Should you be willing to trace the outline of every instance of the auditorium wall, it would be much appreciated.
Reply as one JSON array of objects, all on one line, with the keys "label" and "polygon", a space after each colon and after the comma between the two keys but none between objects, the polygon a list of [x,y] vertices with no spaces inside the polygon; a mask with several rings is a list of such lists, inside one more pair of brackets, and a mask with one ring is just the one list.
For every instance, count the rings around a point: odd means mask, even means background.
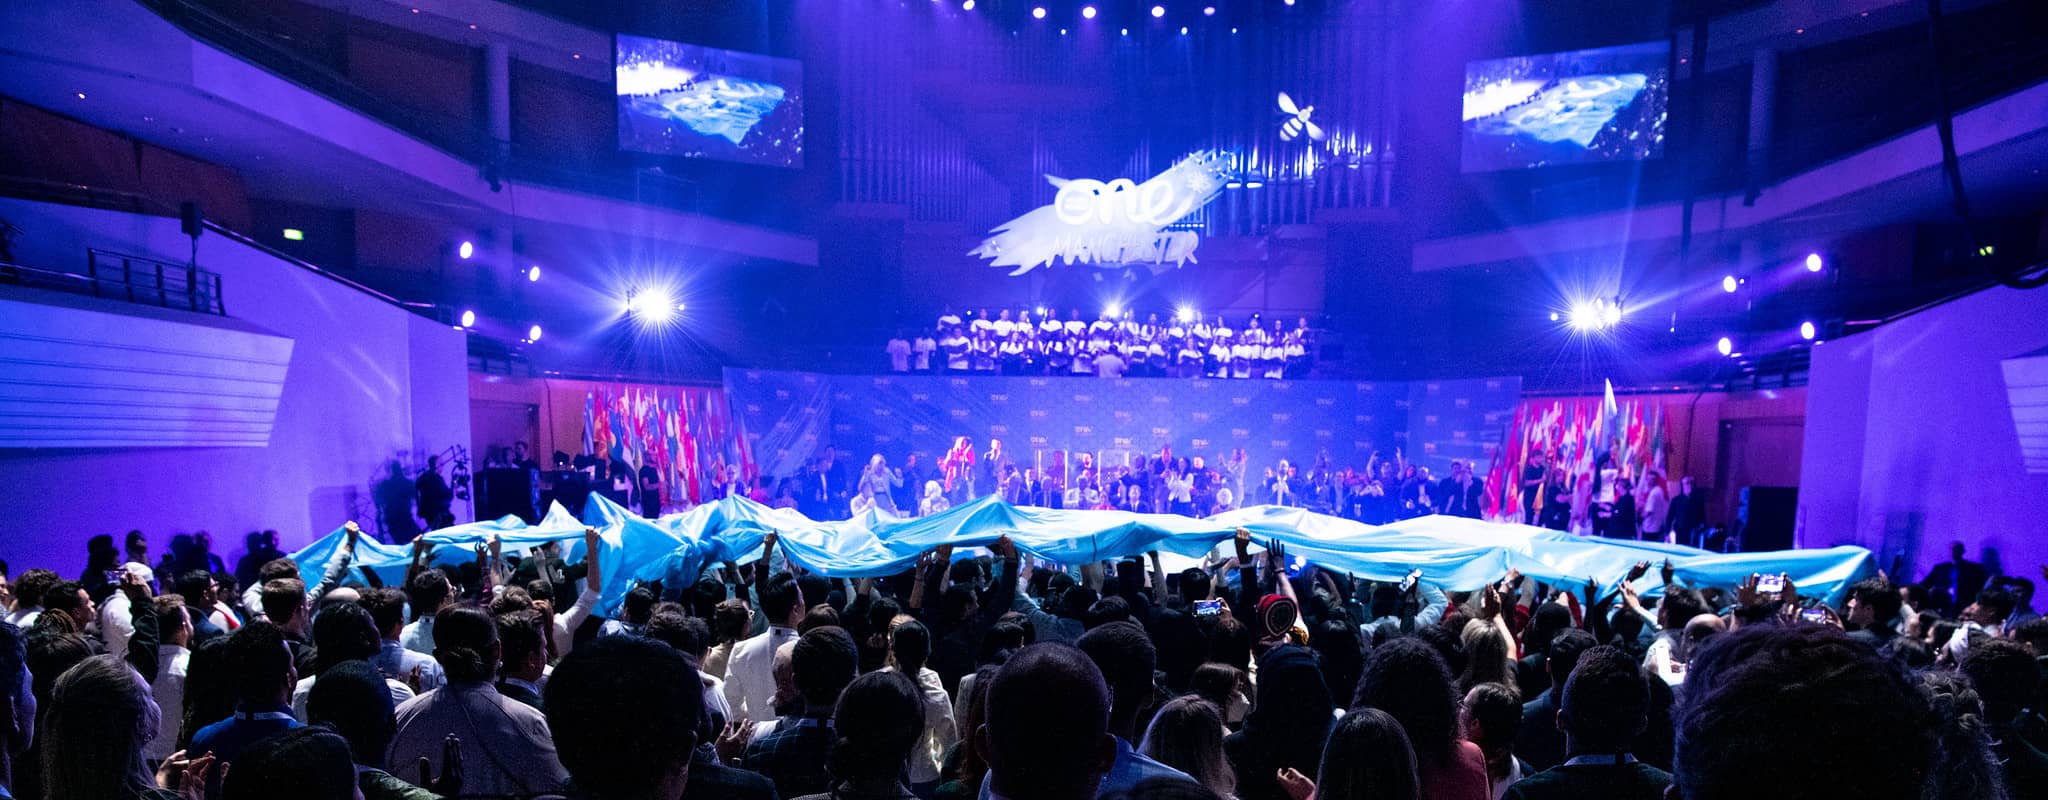
[{"label": "auditorium wall", "polygon": [[[285,549],[293,549],[353,518],[375,527],[370,486],[394,458],[412,467],[451,445],[470,443],[464,335],[325,276],[212,233],[198,239],[198,262],[222,276],[225,308],[231,317],[292,339],[294,347],[269,444],[259,447],[0,450],[0,507],[8,510],[0,536],[0,554],[12,567],[48,566],[74,577],[84,564],[84,540],[92,534],[143,530],[160,553],[171,534],[204,529],[213,533],[217,551],[232,563],[247,531],[275,528]],[[14,250],[24,264],[84,273],[88,247],[183,263],[191,246],[178,220],[1,198],[0,215],[22,229]],[[458,520],[469,519],[468,505],[456,502]]]},{"label": "auditorium wall", "polygon": [[1950,540],[1964,540],[1972,558],[2015,575],[2029,575],[2048,560],[2048,537],[2043,537],[2042,509],[2048,508],[2048,474],[2027,472],[2003,362],[2035,354],[2048,346],[2048,290],[2025,291],[1995,287],[1814,349],[1799,509],[1801,547],[1848,543],[1868,547],[1888,569],[1896,558],[1905,562],[1893,576],[1916,579],[1945,557]]}]

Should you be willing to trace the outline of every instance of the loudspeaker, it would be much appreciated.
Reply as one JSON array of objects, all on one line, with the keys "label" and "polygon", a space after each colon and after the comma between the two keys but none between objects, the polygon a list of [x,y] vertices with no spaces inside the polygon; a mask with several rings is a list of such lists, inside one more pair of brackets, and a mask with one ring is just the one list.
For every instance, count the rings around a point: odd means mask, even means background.
[{"label": "loudspeaker", "polygon": [[1798,490],[1794,487],[1773,487],[1751,486],[1741,490],[1735,518],[1741,551],[1756,552],[1792,549]]},{"label": "loudspeaker", "polygon": [[180,204],[181,231],[189,237],[196,239],[204,232],[204,219],[202,210],[197,202],[187,201]]}]

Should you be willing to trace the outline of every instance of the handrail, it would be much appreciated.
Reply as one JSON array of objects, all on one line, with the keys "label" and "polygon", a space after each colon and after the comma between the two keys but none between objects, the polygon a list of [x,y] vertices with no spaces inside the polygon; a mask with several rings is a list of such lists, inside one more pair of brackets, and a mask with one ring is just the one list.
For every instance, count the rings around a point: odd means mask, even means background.
[{"label": "handrail", "polygon": [[415,307],[391,296],[265,244],[239,232],[221,225],[211,220],[205,220],[204,225],[206,229],[244,246],[259,251],[265,255],[298,267],[410,312],[418,313]]},{"label": "handrail", "polygon": [[97,249],[87,249],[87,272],[82,274],[47,268],[0,262],[0,282],[82,295],[123,300],[130,303],[180,309],[225,317],[222,276],[190,264],[180,264]]}]

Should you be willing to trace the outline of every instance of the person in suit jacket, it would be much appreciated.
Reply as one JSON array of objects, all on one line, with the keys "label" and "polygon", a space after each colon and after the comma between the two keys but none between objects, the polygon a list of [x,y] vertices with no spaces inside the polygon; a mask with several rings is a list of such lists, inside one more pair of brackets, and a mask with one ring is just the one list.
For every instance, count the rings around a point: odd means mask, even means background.
[{"label": "person in suit jacket", "polygon": [[524,610],[499,615],[495,618],[502,656],[496,686],[500,694],[538,710],[544,710],[539,684],[547,664],[547,655],[541,615],[536,611]]},{"label": "person in suit jacket", "polygon": [[1982,564],[1965,559],[1966,550],[1963,542],[1955,541],[1951,543],[1951,560],[1936,564],[1921,583],[1932,593],[1951,598],[1953,602],[1952,609],[1962,609],[1971,604],[1987,580],[1988,573]]}]

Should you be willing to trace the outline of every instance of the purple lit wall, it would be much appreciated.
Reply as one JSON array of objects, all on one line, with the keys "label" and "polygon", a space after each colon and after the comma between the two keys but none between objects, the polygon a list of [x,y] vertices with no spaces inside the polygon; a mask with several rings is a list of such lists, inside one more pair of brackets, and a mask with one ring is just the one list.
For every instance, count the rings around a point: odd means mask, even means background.
[{"label": "purple lit wall", "polygon": [[2048,290],[2018,291],[1999,286],[1861,334],[1814,348],[1799,511],[1799,546],[1811,548],[1849,542],[1870,548],[1887,568],[1896,556],[1906,560],[1902,577],[1916,580],[1945,556],[1949,541],[1968,543],[1971,557],[2015,575],[2029,575],[2048,560],[2048,537],[2043,537],[2042,509],[2048,508],[2048,474],[2027,474],[2001,361],[2048,347]]},{"label": "purple lit wall", "polygon": [[[453,444],[470,443],[464,335],[325,277],[210,233],[199,240],[199,263],[222,274],[226,309],[231,316],[293,340],[292,356],[268,446],[219,448],[81,449],[0,450],[0,506],[8,513],[0,531],[0,554],[15,570],[48,565],[70,578],[83,566],[86,537],[142,529],[160,553],[174,532],[212,531],[218,551],[232,563],[244,533],[276,528],[287,551],[353,517],[372,528],[375,514],[368,489],[381,464],[398,458],[409,466]],[[190,247],[176,220],[0,198],[0,216],[24,230],[16,241],[16,257],[24,264],[82,272],[88,246],[182,262]],[[458,519],[469,518],[467,504],[456,503]]]}]

